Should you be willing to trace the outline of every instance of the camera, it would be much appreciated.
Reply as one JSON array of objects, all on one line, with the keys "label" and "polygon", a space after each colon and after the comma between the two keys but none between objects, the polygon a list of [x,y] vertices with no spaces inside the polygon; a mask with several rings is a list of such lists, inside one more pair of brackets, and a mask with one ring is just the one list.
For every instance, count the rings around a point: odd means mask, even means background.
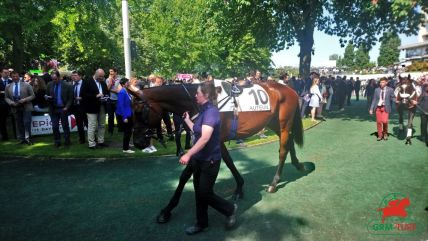
[{"label": "camera", "polygon": [[111,98],[107,95],[104,95],[104,96],[100,98],[100,100],[102,103],[106,102]]}]

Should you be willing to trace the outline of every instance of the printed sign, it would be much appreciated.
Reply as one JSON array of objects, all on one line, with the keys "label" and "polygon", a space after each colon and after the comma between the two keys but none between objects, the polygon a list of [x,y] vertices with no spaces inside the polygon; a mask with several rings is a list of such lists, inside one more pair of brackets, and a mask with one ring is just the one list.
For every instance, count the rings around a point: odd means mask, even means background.
[{"label": "printed sign", "polygon": [[[52,124],[50,116],[46,114],[42,116],[32,116],[31,130],[31,134],[34,135],[43,135],[52,134],[53,132],[52,128]],[[73,114],[68,117],[70,132],[75,132],[77,131],[77,127],[76,120]],[[63,133],[61,122],[59,128],[61,133]]]},{"label": "printed sign", "polygon": [[189,80],[193,78],[193,75],[191,74],[177,74],[176,77],[176,79],[181,80]]}]

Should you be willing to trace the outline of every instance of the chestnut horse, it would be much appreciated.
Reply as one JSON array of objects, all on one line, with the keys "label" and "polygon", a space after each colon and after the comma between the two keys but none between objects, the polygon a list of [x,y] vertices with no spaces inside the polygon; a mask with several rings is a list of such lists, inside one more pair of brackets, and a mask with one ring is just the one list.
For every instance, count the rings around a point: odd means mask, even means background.
[{"label": "chestnut horse", "polygon": [[[276,191],[276,187],[281,178],[282,171],[287,154],[290,152],[291,158],[291,162],[299,171],[305,171],[304,165],[300,163],[296,155],[294,143],[303,146],[303,130],[298,101],[298,96],[294,90],[286,86],[273,82],[259,84],[267,93],[270,99],[270,111],[254,112],[239,112],[237,123],[236,139],[247,138],[257,133],[265,127],[269,128],[279,136],[279,163],[275,174],[272,181],[267,190],[272,193]],[[181,114],[186,111],[190,111],[190,115],[196,114],[198,111],[195,100],[196,91],[199,85],[195,84],[179,84],[143,89],[140,93],[141,101],[133,101],[134,119],[134,145],[138,148],[144,148],[147,144],[146,136],[147,129],[156,127],[161,118],[161,112],[166,111]],[[234,164],[224,143],[229,140],[230,131],[233,124],[234,116],[234,112],[221,112],[221,152],[223,160],[234,176],[237,185],[233,195],[234,200],[243,197],[243,187],[244,181]],[[192,172],[188,165],[183,171],[176,191],[172,199],[166,208],[162,210],[161,214],[158,218],[158,222],[166,222],[169,220],[170,212],[178,203],[180,196],[185,184],[191,176]]]}]

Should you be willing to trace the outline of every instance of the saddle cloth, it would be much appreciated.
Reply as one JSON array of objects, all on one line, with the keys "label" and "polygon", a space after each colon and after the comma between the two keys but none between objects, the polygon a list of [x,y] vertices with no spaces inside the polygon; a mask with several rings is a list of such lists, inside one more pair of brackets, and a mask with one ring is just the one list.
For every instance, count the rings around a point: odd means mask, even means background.
[{"label": "saddle cloth", "polygon": [[214,83],[217,88],[222,90],[218,94],[218,107],[220,112],[231,112],[236,110],[239,112],[247,112],[266,111],[270,111],[270,102],[268,93],[259,85],[255,84],[250,87],[244,87],[239,95],[232,94],[231,88],[231,84],[222,80],[214,80]]}]

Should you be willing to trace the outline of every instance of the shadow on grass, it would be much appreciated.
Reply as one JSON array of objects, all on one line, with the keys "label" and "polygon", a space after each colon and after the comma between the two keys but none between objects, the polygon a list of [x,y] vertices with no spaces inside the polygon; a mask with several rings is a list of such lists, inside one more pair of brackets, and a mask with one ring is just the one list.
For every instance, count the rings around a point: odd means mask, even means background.
[{"label": "shadow on grass", "polygon": [[[7,221],[1,227],[0,240],[180,240],[189,239],[184,233],[185,227],[194,223],[195,212],[192,182],[187,184],[179,205],[173,213],[173,218],[169,224],[161,225],[155,224],[155,217],[172,195],[182,169],[177,163],[174,157],[145,160],[89,160],[85,159],[75,160],[44,160],[14,159],[1,161],[0,195],[2,219]],[[238,228],[227,232],[223,228],[224,217],[213,210],[209,208],[210,230],[197,236],[206,240],[225,240],[229,238],[263,240],[282,240],[288,237],[299,238],[302,232],[307,232],[309,222],[301,217],[289,215],[274,207],[262,210],[253,207],[262,201],[264,195],[279,195],[286,192],[286,186],[310,173],[299,173],[291,164],[285,163],[283,179],[278,192],[273,194],[265,194],[265,183],[275,174],[276,166],[256,168],[244,175],[246,197],[239,201],[238,218]],[[215,187],[217,193],[222,196],[228,196],[233,179],[219,179]],[[311,163],[305,163],[310,169]]]}]

